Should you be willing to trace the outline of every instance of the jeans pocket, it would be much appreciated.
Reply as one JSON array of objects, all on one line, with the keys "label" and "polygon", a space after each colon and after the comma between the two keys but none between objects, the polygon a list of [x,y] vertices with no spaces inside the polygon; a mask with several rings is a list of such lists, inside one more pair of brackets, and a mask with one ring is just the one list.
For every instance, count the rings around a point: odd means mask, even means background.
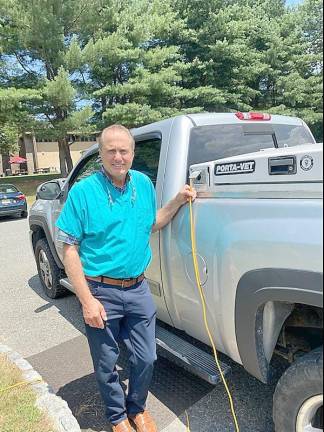
[{"label": "jeans pocket", "polygon": [[149,283],[147,280],[148,279],[144,279],[142,286],[143,291],[142,298],[144,299],[151,305],[150,308],[154,313],[156,316],[157,310],[157,308],[155,303],[154,300]]}]

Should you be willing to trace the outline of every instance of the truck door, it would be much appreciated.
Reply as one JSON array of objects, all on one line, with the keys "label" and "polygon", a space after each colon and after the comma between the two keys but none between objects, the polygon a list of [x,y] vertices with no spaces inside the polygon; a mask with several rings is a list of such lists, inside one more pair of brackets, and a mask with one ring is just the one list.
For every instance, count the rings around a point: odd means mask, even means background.
[{"label": "truck door", "polygon": [[[165,159],[162,154],[162,132],[153,132],[143,135],[134,136],[136,141],[135,156],[132,168],[145,174],[150,178],[156,189],[158,208],[160,208],[161,197],[163,181],[159,181],[163,176],[164,171]],[[146,276],[148,280],[157,308],[158,318],[165,322],[171,324],[171,320],[168,312],[164,295],[161,270],[160,253],[160,231],[151,235],[151,245],[153,257],[151,264],[146,272]]]}]

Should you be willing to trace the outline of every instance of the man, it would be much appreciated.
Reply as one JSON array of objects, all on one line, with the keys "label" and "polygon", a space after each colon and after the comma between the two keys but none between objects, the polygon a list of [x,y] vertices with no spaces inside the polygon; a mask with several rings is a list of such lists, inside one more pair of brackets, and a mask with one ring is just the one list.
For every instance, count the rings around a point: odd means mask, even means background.
[{"label": "man", "polygon": [[[156,309],[144,273],[151,261],[150,238],[151,233],[161,229],[169,223],[181,206],[188,202],[190,198],[195,199],[197,194],[187,186],[171,201],[156,214],[156,200],[154,186],[147,176],[131,169],[134,157],[135,140],[127,129],[119,125],[113,125],[102,132],[99,143],[100,153],[102,160],[102,170],[81,181],[72,188],[67,201],[57,223],[64,246],[64,263],[67,274],[81,303],[88,340],[100,391],[106,406],[106,414],[114,432],[131,432],[130,418],[138,432],[157,432],[155,422],[145,409],[146,402],[156,359],[155,327]],[[123,340],[127,347],[131,366],[128,395],[126,401],[116,368],[119,353],[118,340]]]}]

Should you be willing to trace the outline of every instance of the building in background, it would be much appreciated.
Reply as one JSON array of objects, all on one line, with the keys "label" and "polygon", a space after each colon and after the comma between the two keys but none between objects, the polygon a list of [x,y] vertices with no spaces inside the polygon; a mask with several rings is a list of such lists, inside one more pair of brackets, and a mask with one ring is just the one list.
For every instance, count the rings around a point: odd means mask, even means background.
[{"label": "building in background", "polygon": [[[0,155],[0,178],[9,175],[18,175],[42,173],[60,173],[59,150],[57,142],[52,141],[38,140],[30,133],[25,133],[19,140],[19,153],[16,155],[26,159],[27,163],[17,164],[10,164],[10,155]],[[90,147],[97,142],[97,136],[79,136],[70,134],[69,138],[70,146],[73,163],[75,165],[85,151]]]}]

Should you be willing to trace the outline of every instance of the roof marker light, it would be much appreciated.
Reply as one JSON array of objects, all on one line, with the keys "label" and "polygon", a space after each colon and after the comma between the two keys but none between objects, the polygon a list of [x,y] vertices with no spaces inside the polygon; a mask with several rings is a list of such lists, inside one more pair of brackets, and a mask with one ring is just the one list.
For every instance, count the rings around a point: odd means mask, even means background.
[{"label": "roof marker light", "polygon": [[239,120],[243,120],[262,121],[270,121],[272,117],[271,118],[271,114],[265,113],[253,112],[245,113],[241,112],[237,112],[235,115]]}]

